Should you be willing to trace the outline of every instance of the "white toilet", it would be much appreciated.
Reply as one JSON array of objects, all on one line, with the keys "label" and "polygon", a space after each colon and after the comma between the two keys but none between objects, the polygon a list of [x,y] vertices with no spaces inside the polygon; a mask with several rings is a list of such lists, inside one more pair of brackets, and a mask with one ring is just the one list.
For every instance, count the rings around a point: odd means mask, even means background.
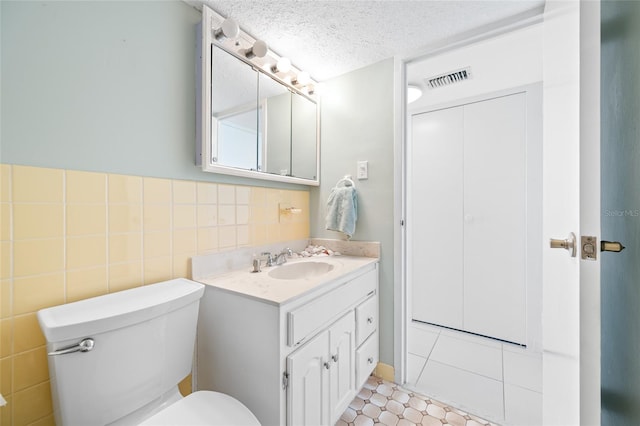
[{"label": "white toilet", "polygon": [[47,341],[48,356],[55,421],[58,426],[125,425],[259,425],[258,420],[241,402],[227,395],[209,391],[199,391],[182,398],[177,384],[191,372],[199,305],[204,289],[203,285],[182,278],[163,282],[45,309],[38,311],[38,319]]}]

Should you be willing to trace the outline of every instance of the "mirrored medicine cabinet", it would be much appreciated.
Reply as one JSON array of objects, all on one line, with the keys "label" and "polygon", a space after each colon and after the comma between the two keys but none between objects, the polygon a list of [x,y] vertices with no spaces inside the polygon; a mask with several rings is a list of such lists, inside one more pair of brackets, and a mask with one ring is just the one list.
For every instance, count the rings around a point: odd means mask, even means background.
[{"label": "mirrored medicine cabinet", "polygon": [[203,17],[198,29],[199,75],[197,125],[196,161],[204,171],[216,173],[315,186],[319,185],[319,111],[317,97],[288,84],[270,69],[270,62],[275,63],[274,54],[249,61],[243,53],[256,41],[242,31],[236,39],[217,40],[214,36],[215,29],[220,27],[223,18],[203,5]]}]

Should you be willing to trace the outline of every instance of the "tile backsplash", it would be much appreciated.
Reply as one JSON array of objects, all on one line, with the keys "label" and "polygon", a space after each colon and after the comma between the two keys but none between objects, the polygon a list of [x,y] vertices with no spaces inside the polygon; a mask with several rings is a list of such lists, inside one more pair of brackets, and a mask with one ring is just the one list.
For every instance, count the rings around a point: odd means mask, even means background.
[{"label": "tile backsplash", "polygon": [[[0,409],[0,425],[53,424],[45,341],[35,316],[38,309],[178,277],[191,277],[190,260],[193,255],[229,251],[235,249],[309,238],[309,192],[305,190],[287,190],[247,186],[0,164],[0,392],[9,403]],[[279,214],[280,202],[302,208],[302,214],[283,216]]]}]

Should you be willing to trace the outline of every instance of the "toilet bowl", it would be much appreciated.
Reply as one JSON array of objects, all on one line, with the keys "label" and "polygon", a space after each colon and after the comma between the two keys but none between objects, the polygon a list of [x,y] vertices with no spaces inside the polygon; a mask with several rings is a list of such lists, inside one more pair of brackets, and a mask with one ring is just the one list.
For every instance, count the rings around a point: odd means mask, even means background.
[{"label": "toilet bowl", "polygon": [[47,341],[48,360],[55,420],[58,426],[124,425],[260,425],[258,421],[248,408],[231,396],[211,391],[199,391],[182,398],[177,386],[191,371],[200,298],[204,292],[204,285],[185,279],[175,279],[41,310],[36,314]]},{"label": "toilet bowl", "polygon": [[242,403],[226,394],[210,391],[199,391],[189,395],[142,422],[140,426],[168,426],[185,425],[194,426],[219,425],[260,425],[255,417]]}]

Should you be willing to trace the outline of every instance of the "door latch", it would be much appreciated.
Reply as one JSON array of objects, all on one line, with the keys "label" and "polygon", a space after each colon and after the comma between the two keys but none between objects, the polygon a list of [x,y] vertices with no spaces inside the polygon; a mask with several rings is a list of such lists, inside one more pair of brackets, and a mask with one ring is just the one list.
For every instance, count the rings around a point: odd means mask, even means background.
[{"label": "door latch", "polygon": [[[597,252],[598,250],[597,237],[593,236],[581,236],[581,258],[584,260],[597,260]],[[601,241],[599,247],[601,252],[621,252],[625,247],[619,242]]]},{"label": "door latch", "polygon": [[595,261],[597,258],[597,237],[593,236],[581,236],[581,260],[591,260]]},{"label": "door latch", "polygon": [[601,251],[618,252],[620,252],[625,249],[625,246],[624,246],[619,242],[601,241]]}]

